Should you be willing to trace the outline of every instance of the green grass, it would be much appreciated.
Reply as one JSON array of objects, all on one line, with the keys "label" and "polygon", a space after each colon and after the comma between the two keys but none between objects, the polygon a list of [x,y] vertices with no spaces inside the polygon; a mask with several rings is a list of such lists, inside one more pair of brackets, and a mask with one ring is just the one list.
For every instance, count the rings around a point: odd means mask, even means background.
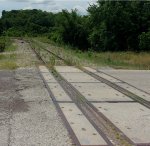
[{"label": "green grass", "polygon": [[4,48],[3,52],[7,52],[14,51],[16,50],[16,46],[13,44],[13,40],[9,37],[4,36],[6,37],[3,36],[1,37],[0,38],[0,42],[3,42],[5,44],[5,48]]},{"label": "green grass", "polygon": [[[140,52],[142,53],[128,52],[90,52],[92,51],[83,52],[75,48],[65,45],[59,45],[52,42],[48,39],[43,37],[34,39],[35,41],[37,40],[38,45],[41,47],[46,47],[58,55],[67,60],[70,64],[78,66],[83,66],[101,67],[105,67],[107,66],[112,67],[118,69],[144,69],[149,70],[150,68],[150,52]],[[44,43],[39,43],[42,42]]]},{"label": "green grass", "polygon": [[97,53],[93,52],[89,55],[88,53],[75,53],[77,56],[83,60],[86,60],[93,64],[97,66],[108,66],[119,69],[146,69],[146,70],[150,69],[150,53],[142,52],[143,53],[126,52],[107,52]]},{"label": "green grass", "polygon": [[10,44],[12,45],[6,47],[5,52],[11,52],[16,50],[16,46],[14,44]]},{"label": "green grass", "polygon": [[0,69],[11,69],[9,70],[16,69],[18,67],[16,63],[16,54],[13,52],[16,50],[16,46],[13,44],[13,40],[8,37],[5,37],[5,41],[6,45],[5,49],[3,53],[0,53]]},{"label": "green grass", "polygon": [[16,55],[14,54],[0,54],[0,69],[7,69],[12,70],[17,68],[18,67],[16,63]]},{"label": "green grass", "polygon": [[14,44],[12,39],[8,37],[6,37],[6,47],[5,52],[12,52],[16,50],[16,48],[15,44]]},{"label": "green grass", "polygon": [[119,68],[136,69],[144,69],[149,70],[150,68],[150,53],[146,52],[137,53],[133,52],[119,52],[121,53],[117,52],[119,53],[113,53],[103,54],[107,56],[102,60],[105,60],[106,63],[115,68]]},{"label": "green grass", "polygon": [[17,57],[16,56],[15,54],[0,54],[0,60],[2,61],[3,60],[7,60],[5,59],[9,60],[13,60]]},{"label": "green grass", "polygon": [[6,62],[1,62],[0,65],[0,69],[13,70],[19,67],[17,65],[15,62],[9,61],[4,61]]}]

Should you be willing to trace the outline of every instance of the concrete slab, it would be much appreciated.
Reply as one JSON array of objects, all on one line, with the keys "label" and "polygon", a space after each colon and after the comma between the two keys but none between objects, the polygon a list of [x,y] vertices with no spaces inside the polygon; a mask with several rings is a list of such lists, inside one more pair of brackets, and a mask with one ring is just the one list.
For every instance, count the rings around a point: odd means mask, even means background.
[{"label": "concrete slab", "polygon": [[83,72],[81,70],[73,66],[55,66],[55,69],[59,72]]},{"label": "concrete slab", "polygon": [[47,82],[52,82],[56,83],[57,82],[53,75],[51,74],[46,66],[39,66],[39,69],[42,75],[46,81]]},{"label": "concrete slab", "polygon": [[[17,87],[15,91],[16,91],[16,96],[13,96],[11,105],[9,107],[10,109],[11,119],[9,119],[8,128],[9,128],[8,141],[7,139],[8,143],[7,146],[61,146],[70,146],[72,145],[72,141],[69,136],[68,132],[63,123],[58,113],[54,104],[51,99],[43,82],[39,75],[38,71],[32,68],[32,72],[27,68],[19,70],[15,71],[17,79],[19,76],[19,80],[16,81]],[[28,90],[26,89],[31,89],[32,87],[32,90]],[[1,146],[2,144],[0,140],[0,144]],[[1,123],[0,126],[1,128]]]},{"label": "concrete slab", "polygon": [[114,83],[121,82],[121,81],[110,76],[103,73],[97,72],[95,74],[107,80],[109,80],[109,81]]},{"label": "concrete slab", "polygon": [[[71,145],[66,143],[68,142],[63,141],[66,136],[66,131],[64,134],[64,128],[58,117],[57,113],[55,111],[55,107],[48,102],[46,101],[41,101],[38,103],[34,102],[29,103],[25,103],[22,108],[22,112],[17,109],[16,108],[11,121],[11,130],[10,145],[13,146],[27,146],[38,145],[43,146],[54,145],[58,146],[60,145],[65,146],[65,145],[69,146]],[[53,111],[54,113],[51,112]]]},{"label": "concrete slab", "polygon": [[13,96],[14,98],[16,86],[15,83],[16,80],[14,78],[14,71],[10,71],[4,70],[2,71],[0,71],[0,146],[8,146],[9,144],[9,137],[11,130],[10,131],[11,126],[10,128],[11,112],[11,107],[12,105],[11,103]]},{"label": "concrete slab", "polygon": [[134,86],[147,92],[150,93],[150,70],[102,70],[102,71],[111,75],[124,81]]},{"label": "concrete slab", "polygon": [[103,145],[107,145],[103,138],[102,138],[96,130],[86,118],[74,103],[63,103],[59,104],[66,118],[70,125],[77,137],[81,145],[94,146],[92,145],[98,146]]},{"label": "concrete slab", "polygon": [[37,87],[33,87],[27,88],[23,90],[20,90],[19,93],[20,95],[24,95],[23,98],[21,96],[20,99],[21,97],[24,101],[29,102],[37,101],[35,102],[43,100],[47,100],[47,96],[46,98],[45,94],[47,91],[47,89],[43,88],[45,87],[39,86]]},{"label": "concrete slab", "polygon": [[56,83],[57,82],[53,75],[49,72],[50,73],[43,73],[42,71],[42,75],[46,81],[46,82],[50,82],[53,83],[51,82]]},{"label": "concrete slab", "polygon": [[150,101],[150,94],[148,94],[140,90],[139,90],[136,88],[125,83],[115,83],[118,85],[125,89],[126,89],[131,92],[134,93],[134,94],[139,96],[144,99],[148,101]]},{"label": "concrete slab", "polygon": [[86,83],[91,82],[97,83],[101,81],[99,81],[89,75],[85,73],[59,73],[69,82],[82,82]]},{"label": "concrete slab", "polygon": [[101,112],[123,132],[128,137],[135,143],[150,143],[150,110],[147,108],[143,106],[138,103],[93,103],[94,106]]},{"label": "concrete slab", "polygon": [[114,89],[103,83],[85,83],[87,84],[83,83],[72,83],[73,86],[83,95],[84,95],[87,100],[92,101],[131,101],[133,100],[129,98],[123,94]]},{"label": "concrete slab", "polygon": [[45,73],[49,73],[49,71],[47,67],[45,66],[39,66],[39,68],[40,72]]},{"label": "concrete slab", "polygon": [[9,138],[10,131],[9,126],[9,119],[7,120],[0,120],[0,145],[3,146],[8,146],[9,144],[8,140]]},{"label": "concrete slab", "polygon": [[94,69],[89,67],[85,67],[83,68],[93,73],[97,72],[98,71]]},{"label": "concrete slab", "polygon": [[70,98],[59,84],[60,83],[48,83],[48,85],[51,91],[55,97],[57,101],[72,101]]},{"label": "concrete slab", "polygon": [[83,67],[88,71],[94,73],[99,76],[103,78],[112,82],[121,82],[121,81],[114,78],[110,76],[109,76],[106,74],[100,72],[96,72],[98,71],[89,67]]},{"label": "concrete slab", "polygon": [[3,92],[7,92],[9,90],[14,90],[15,86],[14,81],[15,83],[14,77],[13,79],[14,74],[13,71],[0,71],[0,93]]}]

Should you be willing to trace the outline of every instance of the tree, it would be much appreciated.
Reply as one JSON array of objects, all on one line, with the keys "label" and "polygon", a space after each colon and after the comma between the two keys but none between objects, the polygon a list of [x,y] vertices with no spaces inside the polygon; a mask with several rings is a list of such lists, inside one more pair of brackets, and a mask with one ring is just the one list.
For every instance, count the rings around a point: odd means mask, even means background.
[{"label": "tree", "polygon": [[0,37],[2,35],[3,31],[3,26],[1,20],[0,21]]},{"label": "tree", "polygon": [[138,38],[141,33],[148,30],[150,26],[150,2],[142,1],[108,1],[98,0],[97,4],[91,5],[88,9],[89,14],[91,23],[91,31],[89,37],[90,42],[93,48],[94,48],[101,51],[105,50],[116,51],[139,50],[139,40]]},{"label": "tree", "polygon": [[[6,33],[6,34],[13,35],[14,30],[15,32],[15,29],[17,33],[16,33],[14,33],[14,36],[17,34],[18,37],[18,34],[23,35],[28,34],[33,35],[35,35],[33,36],[41,34],[40,35],[48,32],[50,28],[54,26],[54,14],[46,12],[44,12],[40,10],[32,9],[34,10],[13,10],[9,12],[5,11],[2,12],[2,19],[1,17],[2,24]],[[7,32],[8,30],[8,34]]]},{"label": "tree", "polygon": [[88,9],[88,15],[84,16],[80,15],[77,10],[72,10],[71,12],[64,10],[55,14],[52,13],[34,9],[32,10],[21,10],[3,11],[2,16],[0,20],[0,35],[19,36],[29,35],[32,36],[41,36],[43,35],[56,42],[59,43],[67,44],[85,51],[89,48],[95,51],[145,51],[150,50],[145,46],[149,45],[150,16],[150,1],[114,1],[98,0],[96,4],[90,5]]},{"label": "tree", "polygon": [[88,47],[88,42],[87,37],[88,39],[88,34],[85,25],[86,17],[80,16],[78,15],[76,10],[72,10],[70,14],[67,10],[63,10],[63,11],[57,14],[56,13],[55,24],[55,28],[54,28],[52,33],[51,34],[51,38],[58,41],[62,40],[64,43],[69,44],[73,46],[78,47],[83,50],[86,50]]}]

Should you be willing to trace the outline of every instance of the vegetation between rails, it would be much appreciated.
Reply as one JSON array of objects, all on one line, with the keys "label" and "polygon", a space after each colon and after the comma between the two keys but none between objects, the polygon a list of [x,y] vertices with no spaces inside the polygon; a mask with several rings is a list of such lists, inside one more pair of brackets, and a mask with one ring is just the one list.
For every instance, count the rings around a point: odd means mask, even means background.
[{"label": "vegetation between rails", "polygon": [[51,50],[53,52],[65,59],[72,64],[78,66],[84,65],[85,66],[92,66],[94,67],[107,66],[119,69],[144,69],[149,70],[150,68],[150,53],[144,52],[137,53],[133,52],[100,52],[100,53],[92,51],[84,51],[84,52],[80,50],[66,45],[62,46],[59,45],[53,42],[51,42],[46,38],[41,37],[43,38],[34,39],[34,43],[35,47],[43,48],[47,48]]}]

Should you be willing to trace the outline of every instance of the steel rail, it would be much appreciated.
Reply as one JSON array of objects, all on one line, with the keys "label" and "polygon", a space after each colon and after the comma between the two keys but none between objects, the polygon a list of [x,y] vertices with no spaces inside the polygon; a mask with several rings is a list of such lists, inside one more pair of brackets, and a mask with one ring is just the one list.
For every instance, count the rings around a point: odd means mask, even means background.
[{"label": "steel rail", "polygon": [[[135,94],[129,91],[128,90],[123,88],[118,85],[115,84],[110,81],[103,78],[95,74],[94,73],[87,70],[83,68],[80,68],[80,69],[91,76],[100,81],[106,84],[111,87],[127,96],[137,102],[141,104],[150,109],[150,102],[142,98],[143,97],[138,96]],[[51,51],[45,48],[41,48],[44,50],[48,52],[58,58],[63,61],[67,64],[68,64],[68,61],[67,61],[61,57],[57,55]]]},{"label": "steel rail", "polygon": [[[51,96],[54,103],[58,112],[60,115],[63,121],[65,126],[70,134],[71,137],[73,141],[76,145],[77,146],[82,146],[76,136],[73,130],[65,117],[65,116],[62,111],[60,105],[59,107],[59,102],[57,102],[55,97],[51,91],[47,83],[40,72],[39,70],[39,73],[43,81],[46,86],[46,87],[48,90],[50,96]],[[82,112],[89,121],[97,131],[103,138],[108,145],[109,146],[115,146],[112,143],[103,132],[102,130],[98,130],[98,126],[97,128],[96,124],[93,123],[86,113],[82,110],[81,105],[79,106],[80,105],[75,102],[72,103],[75,103],[77,106]],[[30,45],[33,50],[39,59],[45,64],[47,64],[37,51]],[[59,84],[63,87],[64,90],[65,88],[65,91],[69,96],[73,93],[66,92],[69,91],[68,88],[69,87],[63,86],[65,85]],[[60,83],[60,79],[61,81],[63,80],[61,79],[60,78],[58,79],[55,74],[53,74],[55,77],[59,82]],[[74,100],[72,96],[71,97],[71,99]],[[67,87],[67,91],[66,91],[65,87],[66,89]],[[101,146],[103,145],[98,145]],[[84,146],[86,146],[85,144]]]},{"label": "steel rail", "polygon": [[82,69],[84,72],[90,75],[96,79],[106,84],[116,90],[120,92],[129,97],[135,101],[141,104],[150,109],[150,102],[148,102],[148,101],[144,99],[139,96],[138,96],[131,92],[126,89],[125,89],[114,83],[108,80],[103,78],[103,77],[98,76],[100,75],[96,75],[96,74],[89,71],[85,69]]},{"label": "steel rail", "polygon": [[[113,132],[117,135],[118,133],[122,138],[128,142],[128,144],[132,145],[136,145],[118,128],[107,118],[106,117],[104,114],[97,110],[98,109],[94,107],[91,103],[91,102],[86,99],[80,92],[65,79],[57,72],[57,78],[60,78],[59,82],[62,87],[69,96],[71,97],[73,92],[74,92],[75,100],[73,97],[72,100],[74,100],[79,108],[85,115],[88,119],[94,126],[97,130],[98,128],[101,134],[102,131],[100,127],[102,126],[107,129],[111,127],[115,132]],[[65,87],[65,84],[69,86]],[[91,113],[90,114],[90,115],[87,114]],[[70,93],[71,90],[71,95]],[[108,126],[105,125],[107,124]],[[106,140],[104,137],[103,138]]]},{"label": "steel rail", "polygon": [[136,87],[118,78],[106,73],[102,71],[100,71],[97,69],[96,71],[100,73],[102,73],[113,78],[118,80],[119,81],[123,83],[125,83],[130,86],[133,87],[138,90],[150,95],[150,93]]},{"label": "steel rail", "polygon": [[[124,94],[125,95],[126,95],[132,99],[136,102],[137,102],[147,107],[148,108],[150,108],[150,103],[142,98],[127,90],[111,82],[110,81],[103,78],[95,74],[94,73],[82,68],[80,68],[81,70],[90,75],[96,79],[104,83],[105,83],[111,87]],[[130,144],[138,146],[149,146],[150,144],[143,144],[145,143],[137,144],[133,143],[127,136],[122,133],[123,132],[119,130],[121,129],[119,129],[101,113],[90,103],[91,102],[85,99],[85,98],[83,99],[87,101],[85,102],[89,105],[90,109],[94,110],[94,112],[100,116],[101,116],[107,121],[112,124],[115,128],[116,130],[117,128],[118,132],[121,132],[125,138],[126,139],[127,139],[129,143],[130,141]],[[63,63],[69,64],[68,61],[67,61],[61,57],[57,55],[51,51],[47,49],[43,48],[42,49],[44,50],[55,56],[55,57],[60,59],[61,60],[65,62]],[[94,124],[88,116],[87,113],[82,112],[85,114],[85,115],[89,120],[95,128],[96,126],[97,128],[97,125],[93,125]],[[38,53],[36,50],[37,57],[38,55],[44,63],[45,65],[46,63]],[[61,79],[62,80],[66,82],[64,78],[63,80],[63,76],[62,78],[60,74],[59,76]],[[74,90],[76,90],[72,85],[68,85]],[[77,91],[76,93],[78,94],[79,93],[81,97],[82,95]],[[79,106],[78,105],[79,109],[81,109],[81,110],[83,109]],[[34,50],[35,50],[35,48],[31,48]],[[65,87],[61,85],[63,88]],[[100,133],[103,131],[99,132],[101,131],[98,132]],[[66,89],[65,92],[67,92]],[[111,141],[110,144],[112,144]],[[66,83],[68,84],[68,82]],[[69,94],[68,92],[67,94]]]},{"label": "steel rail", "polygon": [[[56,74],[53,74],[60,84],[65,91],[72,99],[78,107],[87,118],[90,122],[95,128],[98,132],[110,146],[113,146],[113,144],[104,133],[100,127],[100,125],[102,125],[107,129],[108,127],[101,122],[101,118],[103,118],[104,121],[107,122],[108,125],[112,125],[109,127],[113,127],[114,130],[115,128],[116,133],[123,137],[126,142],[131,145],[135,145],[127,136],[123,134],[123,132],[119,129],[107,118],[100,112],[80,93],[69,83],[58,73],[57,72],[57,77],[55,76]],[[67,61],[62,58],[59,56],[50,51],[50,50],[43,48],[46,51],[50,53],[56,57],[60,59],[66,63]],[[78,100],[72,97],[72,95],[73,91],[75,97],[82,97],[82,101],[81,103],[74,100]],[[35,48],[32,48],[43,62],[46,64],[46,62],[45,62],[37,51],[35,51]],[[68,88],[70,88],[71,92],[71,93],[69,92]],[[53,97],[54,100],[54,98],[51,92],[51,96]],[[97,123],[94,122],[97,121]],[[70,126],[69,130],[71,128]],[[58,78],[59,75],[59,80]],[[84,102],[84,107],[83,105]],[[63,118],[64,120],[64,115]],[[57,106],[59,106],[58,104]],[[90,112],[90,116],[89,114]]]}]

